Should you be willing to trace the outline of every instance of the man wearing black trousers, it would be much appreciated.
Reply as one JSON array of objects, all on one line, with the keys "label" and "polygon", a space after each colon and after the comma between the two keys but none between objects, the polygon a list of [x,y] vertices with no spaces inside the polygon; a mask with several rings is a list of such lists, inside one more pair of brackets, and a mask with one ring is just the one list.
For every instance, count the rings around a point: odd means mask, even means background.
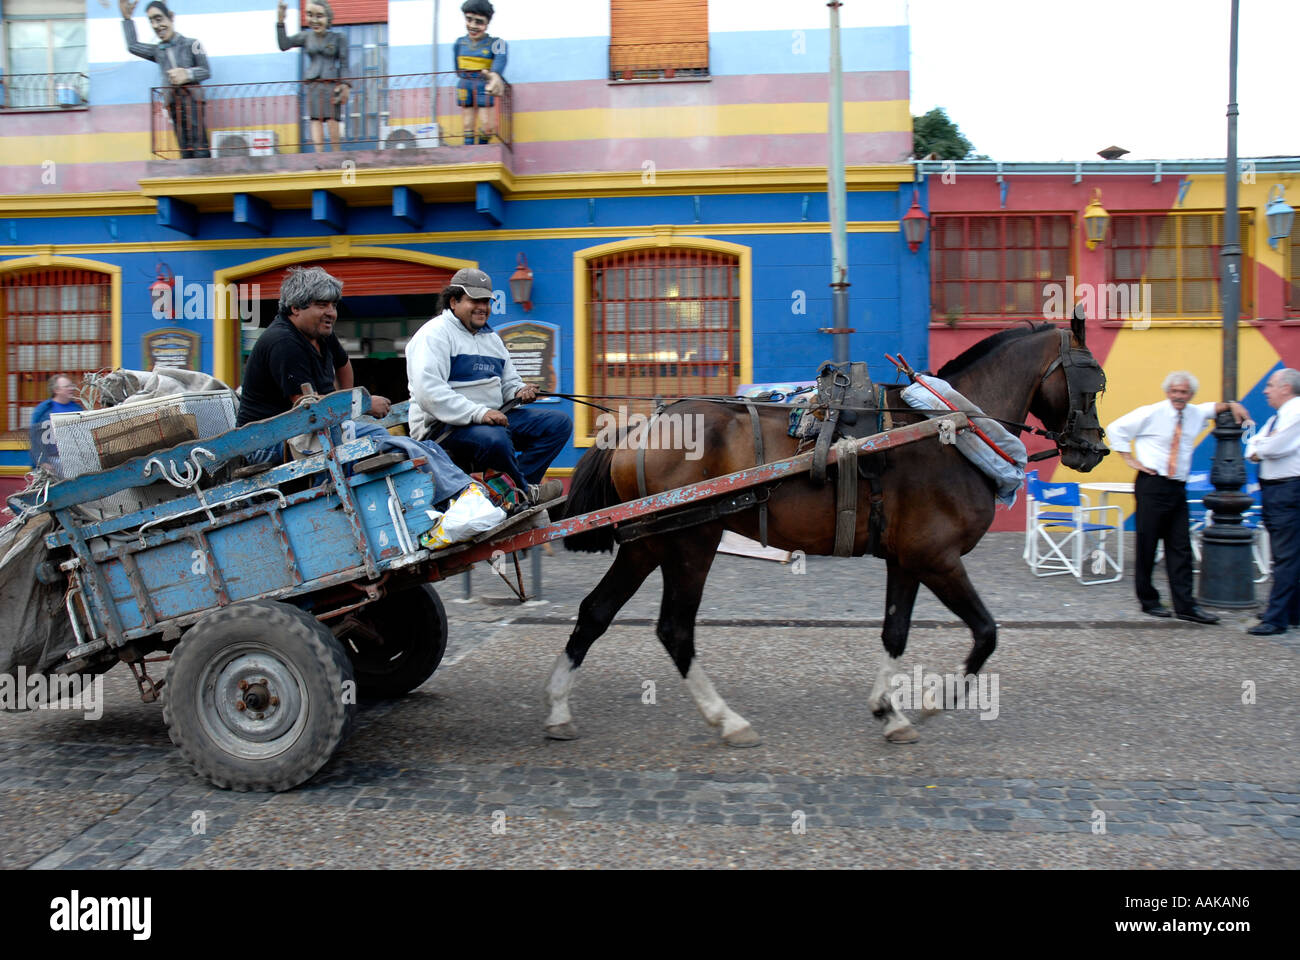
[{"label": "man wearing black trousers", "polygon": [[1300,371],[1288,368],[1273,372],[1264,390],[1266,399],[1277,412],[1247,445],[1246,456],[1259,464],[1263,518],[1269,537],[1273,562],[1273,582],[1267,606],[1259,624],[1247,630],[1254,635],[1284,634],[1288,626],[1300,625]]},{"label": "man wearing black trousers", "polygon": [[[1186,484],[1196,438],[1204,427],[1216,414],[1229,409],[1239,424],[1249,416],[1237,401],[1190,404],[1199,384],[1191,373],[1179,371],[1168,374],[1162,385],[1167,400],[1133,410],[1105,428],[1112,449],[1137,471],[1135,486],[1136,510],[1136,548],[1135,581],[1136,593],[1144,613],[1164,619],[1174,615],[1183,620],[1207,624],[1217,623],[1220,618],[1196,606],[1193,589],[1193,575]],[[1158,542],[1164,540],[1167,569],[1174,606],[1173,612],[1163,606],[1151,579]]]}]

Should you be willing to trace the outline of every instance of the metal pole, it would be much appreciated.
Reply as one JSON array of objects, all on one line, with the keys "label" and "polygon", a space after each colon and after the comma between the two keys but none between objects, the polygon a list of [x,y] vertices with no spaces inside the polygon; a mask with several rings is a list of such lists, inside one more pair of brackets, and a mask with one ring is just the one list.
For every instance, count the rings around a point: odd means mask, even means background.
[{"label": "metal pole", "polygon": [[[1252,499],[1241,491],[1247,477],[1240,442],[1242,431],[1228,411],[1218,415],[1215,429],[1216,449],[1210,479],[1216,490],[1203,499],[1213,515],[1203,534],[1203,555],[1199,594],[1201,602],[1228,609],[1255,605],[1251,547],[1255,533],[1242,525],[1242,513],[1252,505]],[[1238,202],[1237,120],[1238,112],[1236,86],[1238,35],[1238,0],[1231,0],[1229,90],[1227,156],[1225,162],[1225,206],[1221,266],[1223,399],[1237,400],[1238,346],[1238,322],[1241,300],[1241,260]]]},{"label": "metal pole", "polygon": [[531,600],[538,601],[542,599],[543,588],[542,583],[542,547],[534,547],[529,550],[531,561],[532,587],[533,587]]},{"label": "metal pole", "polygon": [[829,110],[830,161],[828,169],[828,195],[831,219],[832,255],[832,312],[833,358],[836,363],[848,362],[850,354],[849,347],[848,274],[845,199],[846,187],[843,133],[843,108],[842,67],[840,47],[839,8],[843,5],[837,0],[827,3],[830,10],[830,87]]}]

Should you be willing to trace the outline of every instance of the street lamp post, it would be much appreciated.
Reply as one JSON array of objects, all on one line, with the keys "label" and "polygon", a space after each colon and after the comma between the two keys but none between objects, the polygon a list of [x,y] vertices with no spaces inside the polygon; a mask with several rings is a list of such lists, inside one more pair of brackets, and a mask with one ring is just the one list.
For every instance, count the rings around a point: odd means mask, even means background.
[{"label": "street lamp post", "polygon": [[[1251,550],[1254,533],[1242,525],[1242,513],[1252,505],[1252,499],[1241,491],[1247,478],[1240,440],[1242,431],[1228,411],[1218,415],[1214,432],[1216,448],[1210,479],[1215,489],[1203,499],[1213,516],[1204,531],[1199,596],[1202,603],[1229,608],[1252,606],[1255,602]],[[1221,267],[1223,399],[1237,400],[1238,346],[1238,322],[1241,300],[1241,271],[1242,253],[1239,237],[1237,146],[1237,104],[1236,87],[1238,32],[1238,0],[1231,0],[1229,88],[1227,157],[1225,164],[1225,207]]]}]

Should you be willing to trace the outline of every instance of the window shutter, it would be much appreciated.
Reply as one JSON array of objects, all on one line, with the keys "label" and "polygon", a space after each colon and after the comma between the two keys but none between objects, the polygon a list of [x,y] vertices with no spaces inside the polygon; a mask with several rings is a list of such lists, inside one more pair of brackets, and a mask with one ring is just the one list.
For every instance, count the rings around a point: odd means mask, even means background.
[{"label": "window shutter", "polygon": [[708,75],[708,0],[611,0],[610,55],[611,77],[625,79],[676,76],[679,71],[688,71],[688,75]]},{"label": "window shutter", "polygon": [[[388,22],[388,0],[329,0],[333,16],[333,26],[339,25]],[[301,29],[306,29],[305,9],[306,5],[305,0],[301,0],[299,8]]]}]

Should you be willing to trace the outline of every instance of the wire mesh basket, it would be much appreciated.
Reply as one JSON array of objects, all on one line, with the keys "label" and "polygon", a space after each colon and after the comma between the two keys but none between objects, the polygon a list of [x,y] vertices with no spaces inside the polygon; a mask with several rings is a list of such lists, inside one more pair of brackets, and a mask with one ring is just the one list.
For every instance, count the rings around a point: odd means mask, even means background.
[{"label": "wire mesh basket", "polygon": [[[234,429],[238,402],[232,390],[176,394],[147,400],[125,403],[98,410],[51,415],[52,440],[57,449],[62,476],[71,478],[112,468],[133,458],[182,443],[210,438]],[[179,495],[180,491],[167,486],[132,488],[87,505],[108,516],[136,511]]]}]

